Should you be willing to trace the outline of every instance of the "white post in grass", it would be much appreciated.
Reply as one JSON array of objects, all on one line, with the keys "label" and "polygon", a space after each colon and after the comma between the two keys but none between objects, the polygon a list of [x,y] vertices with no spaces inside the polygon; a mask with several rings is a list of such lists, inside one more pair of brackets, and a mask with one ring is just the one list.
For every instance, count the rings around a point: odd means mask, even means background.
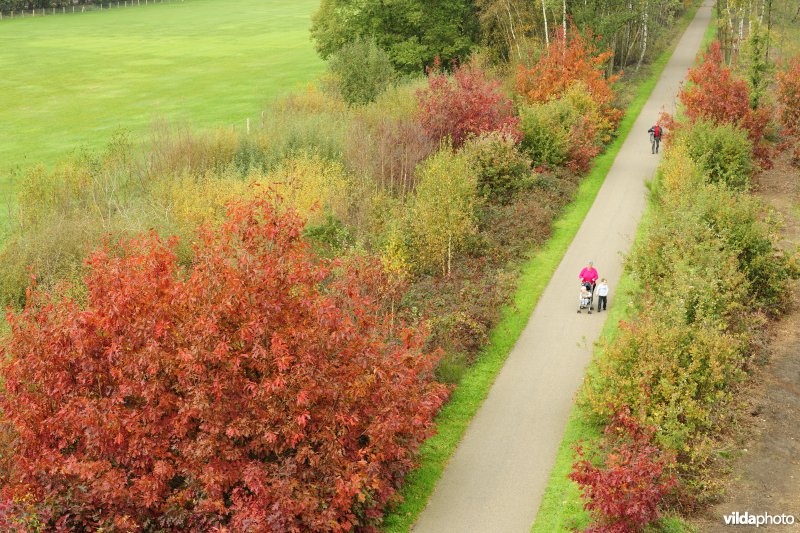
[{"label": "white post in grass", "polygon": [[250,120],[249,116],[246,120],[246,131],[249,136],[250,133]]}]

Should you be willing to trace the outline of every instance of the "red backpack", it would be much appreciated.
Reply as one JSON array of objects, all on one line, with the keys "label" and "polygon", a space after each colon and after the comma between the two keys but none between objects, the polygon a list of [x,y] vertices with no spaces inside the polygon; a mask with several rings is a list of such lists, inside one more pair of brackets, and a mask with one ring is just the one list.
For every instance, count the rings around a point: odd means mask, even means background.
[{"label": "red backpack", "polygon": [[661,129],[659,125],[655,125],[653,131],[654,137],[659,138],[661,135]]}]

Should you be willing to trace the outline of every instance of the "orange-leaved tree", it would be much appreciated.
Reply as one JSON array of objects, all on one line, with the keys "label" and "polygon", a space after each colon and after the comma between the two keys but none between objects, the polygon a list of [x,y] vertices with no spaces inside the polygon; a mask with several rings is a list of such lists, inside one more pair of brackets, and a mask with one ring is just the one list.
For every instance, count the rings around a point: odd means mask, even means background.
[{"label": "orange-leaved tree", "polygon": [[16,434],[3,489],[0,526],[31,519],[32,505],[47,528],[136,530],[325,531],[368,529],[379,522],[383,505],[394,496],[400,480],[413,464],[418,446],[431,432],[433,418],[448,392],[432,378],[435,356],[423,350],[424,332],[389,320],[379,301],[387,283],[379,262],[364,257],[346,263],[318,259],[302,239],[303,223],[294,212],[279,211],[272,198],[231,205],[226,223],[200,231],[192,265],[180,267],[172,243],[152,234],[94,253],[88,260],[87,299],[84,305],[32,289],[25,310],[7,315],[11,330],[0,350],[5,391],[0,397],[4,425]]},{"label": "orange-leaved tree", "polygon": [[795,164],[800,164],[800,143],[797,138],[800,134],[800,55],[790,60],[786,69],[777,75],[778,85],[778,100],[780,107],[780,118],[783,129],[783,134],[787,140],[787,144],[793,148],[792,158]]},{"label": "orange-leaved tree", "polygon": [[[748,83],[743,79],[737,78],[731,69],[724,64],[720,43],[715,40],[702,56],[700,64],[690,69],[687,76],[690,83],[684,86],[679,93],[679,99],[690,123],[700,120],[707,120],[719,124],[731,124],[742,128],[748,132],[748,136],[753,144],[753,153],[761,162],[764,167],[770,167],[771,151],[765,140],[765,136],[770,119],[771,110],[766,107],[762,107],[756,110],[751,109]],[[674,121],[667,117],[666,122],[668,127],[674,126]]]},{"label": "orange-leaved tree", "polygon": [[543,103],[562,96],[577,82],[581,82],[601,111],[603,123],[593,125],[595,131],[614,131],[622,116],[622,111],[613,106],[615,96],[613,85],[619,79],[619,75],[606,76],[606,66],[613,53],[609,50],[602,52],[598,50],[597,41],[590,29],[584,37],[573,24],[568,34],[559,29],[555,32],[547,50],[532,67],[519,66],[516,79],[517,92],[529,103]]}]

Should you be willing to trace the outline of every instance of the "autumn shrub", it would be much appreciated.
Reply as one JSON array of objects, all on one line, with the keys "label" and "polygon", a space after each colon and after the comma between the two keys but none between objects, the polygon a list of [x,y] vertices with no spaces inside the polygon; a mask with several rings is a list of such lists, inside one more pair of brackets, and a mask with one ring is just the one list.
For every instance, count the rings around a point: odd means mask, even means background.
[{"label": "autumn shrub", "polygon": [[201,132],[196,131],[184,126],[160,122],[155,122],[152,127],[150,141],[146,148],[146,173],[150,176],[161,176],[173,174],[202,173],[221,170],[229,165],[236,157],[241,138],[233,129],[222,128]]},{"label": "autumn shrub", "polygon": [[17,187],[17,207],[10,231],[0,250],[0,305],[18,307],[24,304],[25,292],[32,276],[45,286],[52,287],[61,279],[79,280],[82,274],[82,259],[95,243],[99,243],[106,235],[119,236],[129,231],[141,231],[147,228],[146,223],[130,208],[131,204],[147,191],[147,179],[141,175],[129,141],[124,134],[116,134],[106,148],[98,153],[81,152],[56,165],[51,171],[41,166],[34,167],[24,174]]},{"label": "autumn shrub", "polygon": [[547,166],[551,168],[562,165],[575,172],[585,172],[590,167],[591,161],[600,151],[601,138],[610,138],[610,133],[601,134],[592,118],[596,109],[585,96],[580,85],[575,85],[563,97],[553,99],[545,103],[534,103],[521,108],[522,146],[536,166]]},{"label": "autumn shrub", "polygon": [[355,117],[350,124],[344,150],[343,158],[346,168],[355,175],[369,178],[377,188],[387,191],[400,197],[404,197],[413,191],[417,180],[416,172],[418,164],[436,150],[436,144],[426,133],[415,115],[394,117],[390,114],[383,113],[380,107]]},{"label": "autumn shrub", "polygon": [[24,496],[0,501],[0,527],[3,531],[11,533],[38,533],[45,530],[45,527],[52,519],[40,505],[39,506],[29,494]]},{"label": "autumn shrub", "polygon": [[[44,223],[20,233],[12,234],[3,244],[0,254],[0,304],[4,309],[9,306],[20,309],[25,303],[27,289],[33,276],[42,287],[52,288],[65,280],[79,282],[84,273],[83,260],[92,247],[92,243],[100,242],[109,235],[119,236],[124,234],[123,229],[118,226],[103,228],[91,217],[84,218],[71,215],[69,218],[55,217]],[[69,285],[65,290],[77,299],[80,294],[80,285]]]},{"label": "autumn shrub", "polygon": [[469,159],[470,163],[477,175],[479,192],[486,198],[508,202],[531,176],[531,161],[519,151],[515,139],[501,132],[490,132],[471,139],[463,146],[462,150]]},{"label": "autumn shrub", "polygon": [[784,70],[777,74],[777,97],[779,105],[779,116],[783,129],[783,133],[792,149],[793,161],[800,166],[800,142],[798,138],[800,134],[800,56],[791,59]]},{"label": "autumn shrub", "polygon": [[17,201],[16,222],[22,229],[30,227],[55,216],[69,216],[75,213],[91,213],[99,219],[101,225],[109,222],[131,197],[141,193],[146,188],[146,180],[142,176],[129,137],[124,133],[115,133],[105,147],[96,153],[82,151],[64,160],[49,171],[42,166],[33,167],[23,177],[17,188]]},{"label": "autumn shrub", "polygon": [[520,111],[520,128],[522,132],[521,147],[531,159],[534,166],[544,166],[555,167],[566,163],[571,146],[572,130],[573,126],[578,124],[580,118],[576,109],[565,99],[554,99],[544,103],[535,103],[522,107]]},{"label": "autumn shrub", "polygon": [[362,105],[373,101],[389,86],[394,82],[396,75],[388,55],[371,40],[356,40],[343,46],[329,61],[329,68],[331,75],[329,82],[333,88],[339,93],[344,101],[351,105]]},{"label": "autumn shrub", "polygon": [[220,172],[197,174],[185,172],[171,176],[164,176],[151,182],[146,198],[142,201],[145,205],[141,210],[154,227],[167,234],[181,237],[181,248],[187,248],[199,226],[221,223],[225,219],[228,203],[236,199],[252,197],[255,191],[250,185],[251,180],[241,177],[239,169],[234,166],[230,166]]},{"label": "autumn shrub", "polygon": [[726,124],[738,126],[746,131],[751,142],[754,155],[765,168],[770,166],[771,151],[766,139],[768,132],[771,110],[765,106],[755,110],[751,109],[749,88],[746,80],[736,77],[731,68],[725,66],[719,42],[715,41],[703,55],[699,65],[690,69],[687,77],[690,83],[686,84],[679,93],[679,98],[688,122],[693,123],[699,120],[709,121],[717,125]]},{"label": "autumn shrub", "polygon": [[517,121],[511,100],[503,93],[498,81],[490,80],[474,61],[457,67],[451,76],[437,69],[429,73],[427,87],[417,93],[420,121],[428,135],[437,141],[446,137],[450,138],[454,148],[459,148],[470,136],[492,131],[502,131],[513,136],[517,136]]},{"label": "autumn shrub", "polygon": [[437,270],[446,275],[451,271],[453,257],[463,250],[469,236],[476,232],[476,210],[478,205],[477,178],[468,158],[462,153],[454,153],[446,144],[442,149],[424,161],[418,172],[418,183],[406,212],[413,253],[413,260],[417,268],[422,271]]},{"label": "autumn shrub", "polygon": [[575,191],[571,184],[558,184],[564,188],[564,195],[542,188],[537,185],[540,174],[532,174],[530,182],[526,181],[522,190],[506,203],[492,202],[484,203],[479,214],[479,225],[481,241],[480,251],[492,265],[503,265],[525,256],[531,248],[544,242],[551,234],[553,220],[570,197],[567,187]]},{"label": "autumn shrub", "polygon": [[5,388],[0,407],[19,437],[2,500],[9,502],[32,497],[48,529],[115,530],[344,531],[375,526],[431,428],[432,420],[447,391],[431,379],[436,356],[422,351],[425,330],[390,321],[380,305],[387,286],[383,269],[375,260],[362,256],[336,262],[317,259],[302,239],[303,223],[293,211],[278,211],[270,197],[232,205],[228,220],[220,227],[207,227],[198,237],[195,263],[180,269],[171,245],[153,234],[119,244],[119,254],[100,249],[89,257],[85,305],[35,289],[24,311],[7,315],[12,329],[0,351]]},{"label": "autumn shrub", "polygon": [[671,454],[663,452],[654,442],[656,427],[640,424],[630,413],[630,409],[624,407],[617,412],[604,432],[604,441],[595,453],[602,464],[596,465],[587,456],[587,451],[581,446],[576,447],[579,461],[575,463],[569,477],[581,487],[584,507],[592,515],[592,525],[585,531],[600,533],[625,533],[641,531],[660,517],[659,505],[677,484],[672,468],[675,459]]},{"label": "autumn shrub", "polygon": [[[786,259],[775,247],[776,228],[763,214],[764,209],[756,198],[731,190],[722,185],[706,183],[707,179],[700,171],[693,185],[664,190],[661,199],[663,210],[656,227],[651,231],[649,242],[640,253],[634,253],[631,258],[635,269],[642,277],[643,282],[655,285],[662,282],[661,277],[669,273],[662,267],[671,260],[667,255],[686,239],[686,250],[677,251],[677,255],[689,253],[699,261],[704,259],[691,249],[694,239],[699,243],[713,242],[728,256],[735,260],[736,270],[743,275],[748,296],[747,305],[769,312],[778,311],[786,303],[784,285],[789,275]],[[698,252],[704,244],[696,244]]]},{"label": "autumn shrub", "polygon": [[614,106],[615,92],[613,87],[619,76],[606,77],[606,64],[613,55],[611,51],[600,52],[597,47],[597,40],[590,31],[584,37],[573,24],[568,35],[564,35],[562,31],[557,31],[551,40],[547,53],[542,53],[537,62],[530,68],[520,64],[517,71],[516,84],[517,93],[528,103],[543,103],[559,98],[568,92],[572,86],[578,83],[585,88],[585,93],[591,96],[597,108],[596,129],[613,131],[621,120],[622,111]]},{"label": "autumn shrub", "polygon": [[752,157],[752,145],[745,131],[732,124],[724,124],[716,125],[705,120],[698,120],[686,128],[686,132],[681,132],[681,141],[686,143],[690,157],[698,163],[702,172],[706,175],[708,180],[713,183],[722,183],[734,189],[744,190],[749,188],[751,176],[755,169]]},{"label": "autumn shrub", "polygon": [[324,222],[329,214],[341,219],[346,218],[353,199],[350,194],[353,189],[352,180],[346,173],[341,163],[327,159],[316,153],[300,153],[287,159],[265,176],[250,176],[257,182],[265,185],[279,193],[284,203],[294,209],[309,221],[310,226]]}]

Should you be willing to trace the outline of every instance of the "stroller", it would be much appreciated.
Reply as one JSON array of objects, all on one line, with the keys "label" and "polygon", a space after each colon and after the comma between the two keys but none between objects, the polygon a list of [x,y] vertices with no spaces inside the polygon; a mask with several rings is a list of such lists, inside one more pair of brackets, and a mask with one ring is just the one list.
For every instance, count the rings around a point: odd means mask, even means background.
[{"label": "stroller", "polygon": [[[588,282],[581,285],[582,290],[579,296],[579,304],[577,312],[580,313],[584,309],[588,309],[588,314],[592,314],[592,305],[593,301],[594,285]],[[585,287],[586,291],[583,290]]]}]

